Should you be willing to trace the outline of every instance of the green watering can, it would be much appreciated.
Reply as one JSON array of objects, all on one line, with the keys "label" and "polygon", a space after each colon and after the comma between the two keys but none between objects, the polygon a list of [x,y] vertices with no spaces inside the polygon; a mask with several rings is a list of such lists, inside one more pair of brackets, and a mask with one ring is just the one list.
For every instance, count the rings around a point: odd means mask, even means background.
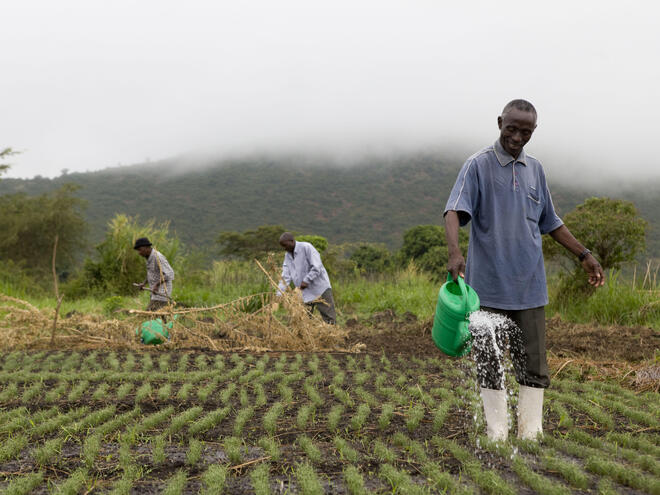
[{"label": "green watering can", "polygon": [[136,335],[140,337],[143,344],[148,344],[155,345],[163,343],[167,339],[169,339],[169,334],[168,329],[172,329],[173,322],[169,322],[165,325],[159,317],[158,319],[150,320],[143,322],[136,330]]},{"label": "green watering can", "polygon": [[432,331],[432,338],[436,346],[447,355],[457,357],[463,356],[471,351],[471,335],[468,327],[469,323],[468,318],[470,313],[480,309],[480,302],[477,294],[459,275],[457,283],[448,273],[447,282],[443,284],[439,291]]}]

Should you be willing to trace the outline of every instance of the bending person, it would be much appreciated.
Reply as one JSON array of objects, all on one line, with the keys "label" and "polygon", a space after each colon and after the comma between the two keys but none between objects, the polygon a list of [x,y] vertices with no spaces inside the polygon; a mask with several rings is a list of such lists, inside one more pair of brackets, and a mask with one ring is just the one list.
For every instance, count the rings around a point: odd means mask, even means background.
[{"label": "bending person", "polygon": [[142,283],[137,284],[139,288],[143,289],[148,282],[151,294],[150,301],[146,309],[148,311],[155,311],[167,305],[171,298],[172,290],[172,284],[174,277],[174,272],[164,255],[153,248],[151,243],[147,237],[136,239],[134,247],[142,257],[146,258],[146,267],[147,271],[146,278]]},{"label": "bending person", "polygon": [[[281,280],[279,284],[279,289],[284,292],[291,283],[302,291],[303,300],[308,306],[311,313],[317,307],[322,318],[326,323],[334,325],[336,321],[335,307],[331,286],[327,272],[322,262],[320,254],[310,242],[296,241],[292,233],[286,232],[279,238],[279,243],[286,252],[283,263]],[[321,301],[315,302],[319,297]]]}]

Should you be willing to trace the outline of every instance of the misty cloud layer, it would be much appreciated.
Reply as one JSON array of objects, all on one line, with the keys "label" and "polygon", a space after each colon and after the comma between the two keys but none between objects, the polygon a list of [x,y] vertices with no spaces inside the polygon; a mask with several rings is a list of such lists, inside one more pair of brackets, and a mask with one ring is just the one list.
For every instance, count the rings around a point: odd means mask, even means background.
[{"label": "misty cloud layer", "polygon": [[532,100],[539,112],[539,126],[527,149],[544,162],[550,177],[570,174],[624,177],[660,176],[654,145],[659,133],[660,91],[658,8],[654,2],[526,2],[350,1],[312,2],[304,0],[236,2],[117,1],[113,2],[8,0],[0,8],[4,26],[0,32],[0,149],[9,146],[25,152],[14,158],[10,177],[57,176],[62,169],[81,171],[193,153],[226,155],[255,152],[318,151],[341,154],[402,151],[431,147],[471,152],[492,143],[497,136],[496,117],[509,99],[520,97]]}]

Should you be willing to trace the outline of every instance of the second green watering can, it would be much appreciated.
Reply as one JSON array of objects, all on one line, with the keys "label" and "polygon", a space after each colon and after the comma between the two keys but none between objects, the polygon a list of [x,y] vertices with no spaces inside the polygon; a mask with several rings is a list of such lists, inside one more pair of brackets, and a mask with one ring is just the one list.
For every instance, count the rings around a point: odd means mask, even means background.
[{"label": "second green watering can", "polygon": [[448,355],[458,357],[466,355],[471,349],[471,335],[469,329],[469,314],[480,309],[480,302],[477,293],[459,276],[456,283],[448,273],[447,282],[443,284],[439,291],[432,332],[432,338],[436,346]]}]

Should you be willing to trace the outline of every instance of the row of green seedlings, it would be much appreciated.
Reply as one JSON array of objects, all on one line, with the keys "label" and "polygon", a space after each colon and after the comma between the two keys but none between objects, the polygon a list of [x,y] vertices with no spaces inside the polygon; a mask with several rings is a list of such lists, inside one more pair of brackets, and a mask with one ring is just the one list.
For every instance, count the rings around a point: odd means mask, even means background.
[{"label": "row of green seedlings", "polygon": [[[584,408],[584,400],[596,407],[591,410],[597,410],[604,424],[609,429],[613,429],[614,421],[611,417],[614,413],[634,423],[636,429],[647,427],[655,429],[660,428],[660,421],[657,413],[644,411],[648,409],[658,412],[657,402],[660,402],[660,395],[654,393],[656,402],[650,403],[630,392],[626,395],[621,387],[613,386],[608,393],[604,385],[584,384],[575,381],[557,380],[555,386],[566,394],[578,396],[581,400],[581,404]],[[620,421],[615,421],[620,428]]]}]

